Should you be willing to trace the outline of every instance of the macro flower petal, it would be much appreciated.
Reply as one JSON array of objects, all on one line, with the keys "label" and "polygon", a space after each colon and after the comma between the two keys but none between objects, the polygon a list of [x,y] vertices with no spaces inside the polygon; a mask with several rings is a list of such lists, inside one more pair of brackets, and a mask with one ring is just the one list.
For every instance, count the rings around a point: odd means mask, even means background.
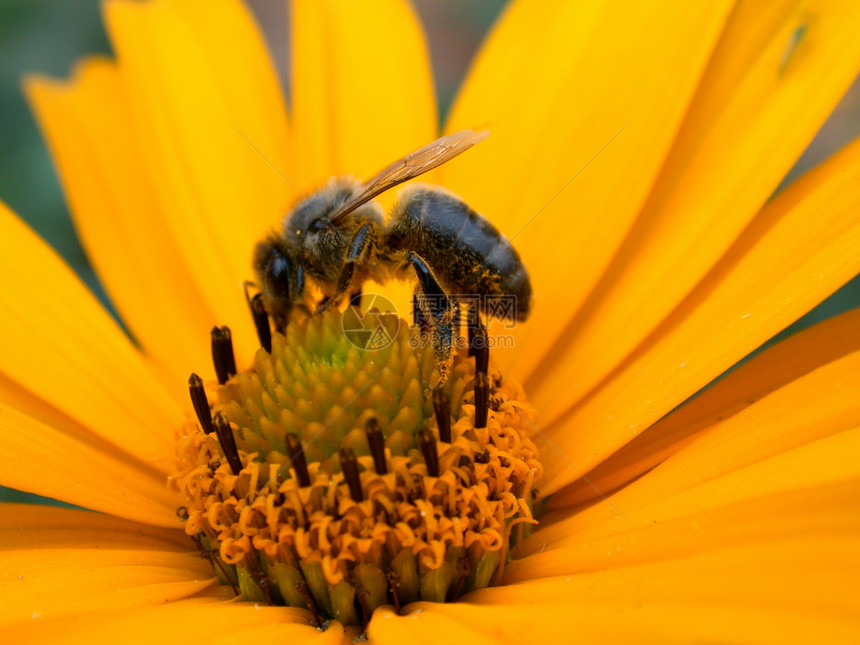
[{"label": "macro flower petal", "polygon": [[432,74],[423,32],[411,6],[405,0],[381,0],[374,3],[372,10],[362,3],[344,3],[337,0],[298,0],[292,3],[292,87],[294,154],[297,159],[294,182],[301,192],[316,188],[334,176],[345,175],[366,179],[396,159],[431,142],[438,135]]},{"label": "macro flower petal", "polygon": [[[372,642],[378,645],[408,643],[419,645],[433,645],[439,641],[440,634],[444,634],[446,639],[452,642],[463,642],[472,645],[490,645],[500,641],[487,634],[483,626],[458,616],[448,616],[443,613],[431,611],[437,605],[430,605],[430,611],[420,613],[420,625],[414,620],[405,620],[389,608],[382,608],[377,611],[368,627],[368,634]],[[408,615],[418,617],[418,612]]]},{"label": "macro flower petal", "polygon": [[624,531],[642,525],[768,494],[774,494],[860,478],[860,463],[854,458],[860,431],[860,352],[854,352],[804,375],[762,398],[735,415],[718,422],[643,476],[605,498],[573,514],[561,511],[554,522],[549,515],[537,541],[576,540],[603,533]]},{"label": "macro flower petal", "polygon": [[293,193],[284,177],[291,175],[286,111],[275,74],[261,35],[248,12],[237,0],[211,3],[194,0],[147,3],[111,0],[104,5],[105,19],[118,61],[136,135],[149,171],[155,175],[158,201],[186,263],[196,277],[194,283],[221,324],[228,323],[233,329],[238,355],[246,362],[253,354],[254,333],[242,292],[242,282],[250,278],[250,260],[254,244],[279,220]]},{"label": "macro flower petal", "polygon": [[855,189],[860,177],[860,142],[854,143],[776,197],[761,212],[702,282],[629,359],[622,363],[589,399],[558,414],[559,404],[552,400],[550,382],[542,383],[533,396],[541,410],[548,408],[543,421],[557,449],[543,452],[547,478],[541,488],[552,493],[579,476],[567,460],[571,460],[582,473],[589,470],[732,365],[824,299],[860,271],[860,259],[854,249],[860,244],[860,197]]},{"label": "macro flower petal", "polygon": [[650,427],[589,473],[587,478],[579,479],[561,490],[552,498],[551,505],[558,508],[582,503],[614,490],[642,475],[719,422],[732,417],[769,394],[810,372],[846,355],[860,350],[860,310],[853,310],[815,325],[774,345],[732,371],[701,393]]},{"label": "macro flower petal", "polygon": [[584,2],[521,0],[511,4],[483,48],[456,101],[446,130],[484,126],[492,132],[487,141],[441,169],[442,184],[463,196],[473,208],[489,217],[511,240],[524,261],[536,290],[530,321],[515,328],[515,349],[494,351],[494,360],[521,379],[535,368],[596,283],[629,230],[661,168],[731,8],[731,2],[654,3]]},{"label": "macro flower petal", "polygon": [[[135,137],[128,98],[117,65],[103,58],[92,58],[78,65],[71,81],[55,81],[42,77],[29,77],[24,85],[51,151],[80,236],[101,281],[130,331],[164,374],[165,383],[180,383],[192,372],[210,364],[207,332],[217,321],[194,281],[194,274],[181,253],[157,197],[158,179],[145,164],[142,146]],[[196,342],[176,342],[180,339],[195,339]]]},{"label": "macro flower petal", "polygon": [[771,196],[854,79],[860,62],[860,5],[838,0],[831,2],[750,2],[737,5],[713,54],[667,158],[636,221],[609,268],[573,320],[565,317],[564,340],[544,352],[531,352],[528,344],[518,348],[518,354],[530,362],[532,377],[526,380],[526,388],[552,391],[542,383],[564,382],[568,401],[581,399],[628,356],[649,343],[649,338],[720,259]]},{"label": "macro flower petal", "polygon": [[[165,486],[163,471],[141,463],[132,456],[86,433],[70,436],[8,407],[0,405],[0,438],[9,456],[0,475],[0,484],[17,489],[149,524],[176,528],[177,499]],[[39,457],[25,458],[25,454]]]},{"label": "macro flower petal", "polygon": [[20,505],[6,505],[0,525],[0,561],[4,574],[1,582],[4,598],[0,623],[4,628],[19,623],[51,620],[80,613],[113,611],[128,607],[149,606],[175,601],[194,594],[216,582],[209,564],[176,539],[178,533],[85,511]]},{"label": "macro flower petal", "polygon": [[[858,470],[839,450],[856,449],[860,434],[856,429],[822,439],[767,460],[763,464],[746,467],[718,479],[638,507],[627,507],[623,516],[615,515],[613,521],[595,518],[600,512],[591,514],[595,524],[577,527],[564,524],[526,545],[527,555],[512,563],[507,573],[507,582],[518,582],[560,575],[604,570],[647,562],[660,561],[758,542],[778,542],[793,536],[849,536],[860,528],[856,514],[845,513],[860,484]],[[815,473],[787,483],[779,468],[798,466],[805,459],[812,459],[805,468],[817,467],[830,458],[834,463],[834,473]],[[857,571],[846,564],[845,576],[856,576]],[[626,503],[622,497],[614,501],[610,503]],[[757,477],[761,478],[761,487],[757,487]]]},{"label": "macro flower petal", "polygon": [[108,641],[121,635],[122,643],[148,645],[154,642],[163,643],[204,642],[215,645],[229,645],[238,642],[298,642],[322,645],[341,645],[343,637],[343,627],[334,622],[324,633],[307,623],[309,614],[304,611],[280,607],[268,607],[253,603],[225,603],[217,599],[204,600],[182,600],[158,605],[85,613],[52,620],[34,621],[9,627],[3,631],[15,642],[47,642],[69,645]]},{"label": "macro flower petal", "polygon": [[0,306],[5,314],[0,319],[0,363],[3,373],[10,381],[31,392],[121,450],[134,455],[152,468],[169,471],[173,429],[183,420],[179,407],[165,391],[137,350],[103,308],[59,257],[9,210],[0,203],[0,271],[10,287],[0,290]]},{"label": "macro flower petal", "polygon": [[426,616],[438,613],[453,619],[451,624],[481,625],[484,635],[506,643],[511,633],[526,633],[537,640],[567,640],[572,634],[578,643],[601,643],[609,641],[654,642],[698,642],[702,641],[779,643],[816,641],[853,642],[860,634],[856,618],[858,609],[856,597],[845,590],[851,587],[850,573],[860,565],[856,529],[853,535],[805,535],[724,548],[669,560],[542,579],[475,592],[460,603],[439,605],[417,604],[410,614],[396,619],[420,631]]}]

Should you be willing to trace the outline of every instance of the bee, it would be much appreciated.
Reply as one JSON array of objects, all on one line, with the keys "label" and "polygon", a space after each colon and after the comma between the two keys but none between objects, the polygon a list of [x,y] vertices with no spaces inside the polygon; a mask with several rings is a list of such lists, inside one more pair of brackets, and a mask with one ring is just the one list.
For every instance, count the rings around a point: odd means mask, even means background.
[{"label": "bee", "polygon": [[445,374],[454,354],[459,328],[460,300],[468,300],[470,319],[481,324],[481,315],[520,321],[528,316],[532,292],[528,274],[515,248],[491,223],[456,196],[437,186],[419,185],[405,189],[385,220],[383,208],[373,200],[384,192],[445,163],[485,139],[489,132],[465,130],[442,137],[394,162],[363,183],[350,177],[336,177],[315,193],[298,201],[283,219],[282,227],[257,244],[252,261],[264,304],[277,331],[284,331],[293,308],[305,302],[307,278],[317,285],[325,296],[317,308],[318,313],[350,296],[354,304],[360,297],[362,284],[369,279],[382,283],[390,279],[408,279],[411,272],[418,279],[413,302],[415,322],[430,333],[440,374]]}]

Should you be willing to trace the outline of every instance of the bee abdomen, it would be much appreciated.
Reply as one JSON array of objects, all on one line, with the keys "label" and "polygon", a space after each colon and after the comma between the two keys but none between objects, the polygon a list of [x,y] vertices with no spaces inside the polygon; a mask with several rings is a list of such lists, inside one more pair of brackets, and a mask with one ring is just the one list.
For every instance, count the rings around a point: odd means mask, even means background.
[{"label": "bee abdomen", "polygon": [[531,292],[529,277],[519,255],[507,239],[487,220],[458,198],[445,192],[427,187],[415,187],[405,195],[392,213],[385,247],[394,250],[411,250],[425,259],[447,291],[459,296],[477,295],[481,310],[496,317],[523,319],[528,315]]}]

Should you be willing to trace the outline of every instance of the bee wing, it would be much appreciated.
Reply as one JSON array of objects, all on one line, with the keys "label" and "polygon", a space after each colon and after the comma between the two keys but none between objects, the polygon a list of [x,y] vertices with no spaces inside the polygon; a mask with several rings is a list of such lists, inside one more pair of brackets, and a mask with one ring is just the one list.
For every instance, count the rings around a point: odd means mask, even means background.
[{"label": "bee wing", "polygon": [[490,134],[486,130],[475,132],[471,130],[463,130],[440,138],[392,163],[363,184],[361,192],[351,198],[331,215],[331,220],[335,222],[382,193],[400,184],[438,167],[485,139]]}]

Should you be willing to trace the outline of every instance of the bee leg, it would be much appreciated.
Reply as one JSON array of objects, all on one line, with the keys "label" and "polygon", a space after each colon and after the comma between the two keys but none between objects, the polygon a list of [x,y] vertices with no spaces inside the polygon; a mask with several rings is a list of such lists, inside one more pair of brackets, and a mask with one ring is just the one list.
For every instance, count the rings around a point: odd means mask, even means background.
[{"label": "bee leg", "polygon": [[347,291],[354,275],[355,264],[364,261],[375,242],[375,237],[372,225],[368,223],[363,225],[357,230],[350,243],[342,272],[338,279],[335,293],[321,302],[315,313],[321,313],[332,304],[339,302]]},{"label": "bee leg", "polygon": [[459,307],[456,298],[446,293],[425,261],[415,253],[410,252],[407,257],[414,269],[418,278],[418,284],[415,294],[415,299],[418,303],[423,317],[431,331],[431,337],[440,378],[438,385],[446,381],[454,356],[456,337],[459,331],[455,324],[458,317]]},{"label": "bee leg", "polygon": [[489,349],[489,339],[487,331],[476,305],[473,303],[469,311],[469,354],[475,358],[475,379],[474,392],[475,414],[475,428],[481,428],[486,427],[489,407],[490,383],[488,375]]},{"label": "bee leg", "polygon": [[360,285],[356,290],[351,293],[349,301],[350,306],[356,307],[360,308],[362,300],[362,289]]},{"label": "bee leg", "polygon": [[419,295],[418,290],[417,289],[412,298],[413,318],[414,326],[421,330],[421,334],[429,334],[431,330],[431,327],[427,319],[424,315],[422,310],[421,301],[422,296]]}]

